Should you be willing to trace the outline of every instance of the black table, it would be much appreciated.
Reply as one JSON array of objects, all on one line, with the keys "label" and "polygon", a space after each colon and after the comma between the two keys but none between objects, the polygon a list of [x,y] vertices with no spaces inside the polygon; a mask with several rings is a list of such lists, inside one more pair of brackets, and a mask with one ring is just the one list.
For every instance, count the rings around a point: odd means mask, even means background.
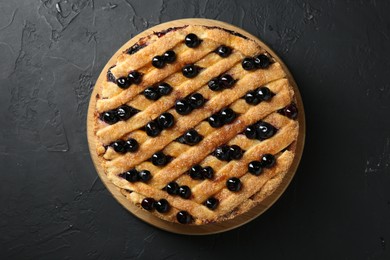
[{"label": "black table", "polygon": [[[0,259],[215,259],[222,257],[229,259],[365,259],[390,259],[390,15],[390,3],[385,1],[352,1],[348,5],[342,1],[200,1],[89,0],[67,1],[12,1],[0,0],[0,123]],[[300,88],[306,109],[307,135],[304,155],[296,176],[287,191],[275,205],[261,217],[238,229],[222,234],[200,237],[175,235],[154,228],[133,217],[114,200],[98,178],[89,156],[86,137],[86,116],[89,97],[95,81],[106,62],[119,47],[134,35],[153,25],[170,20],[190,17],[202,17],[221,20],[238,26],[258,36],[271,46],[288,65]]]}]

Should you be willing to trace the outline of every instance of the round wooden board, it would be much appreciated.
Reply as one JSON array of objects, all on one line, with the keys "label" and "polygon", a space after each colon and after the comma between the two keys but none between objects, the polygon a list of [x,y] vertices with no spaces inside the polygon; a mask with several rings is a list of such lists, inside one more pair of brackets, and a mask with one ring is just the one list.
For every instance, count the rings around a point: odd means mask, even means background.
[{"label": "round wooden board", "polygon": [[[305,136],[305,118],[303,105],[299,91],[295,82],[291,74],[285,65],[277,55],[264,43],[256,37],[250,34],[242,29],[224,22],[207,19],[183,19],[172,21],[157,25],[144,31],[133,38],[123,45],[112,57],[108,62],[102,71],[96,83],[90,99],[87,118],[87,134],[90,153],[94,164],[98,174],[104,184],[118,202],[129,211],[142,220],[158,228],[174,233],[190,235],[199,235],[214,234],[227,231],[238,227],[256,218],[264,212],[278,199],[288,186],[296,171],[303,151]],[[94,130],[94,116],[96,100],[95,98],[102,81],[106,79],[106,73],[109,68],[116,63],[117,56],[134,44],[142,37],[152,34],[154,32],[161,31],[171,27],[183,26],[184,25],[197,25],[216,26],[237,32],[254,40],[277,60],[282,66],[290,82],[294,89],[296,101],[299,112],[298,120],[299,122],[299,134],[296,146],[296,154],[293,162],[288,172],[284,178],[280,186],[269,196],[264,201],[247,212],[238,216],[233,219],[222,222],[196,226],[197,225],[184,225],[165,221],[141,209],[125,198],[117,187],[110,182],[106,176],[99,162],[95,147]]]}]

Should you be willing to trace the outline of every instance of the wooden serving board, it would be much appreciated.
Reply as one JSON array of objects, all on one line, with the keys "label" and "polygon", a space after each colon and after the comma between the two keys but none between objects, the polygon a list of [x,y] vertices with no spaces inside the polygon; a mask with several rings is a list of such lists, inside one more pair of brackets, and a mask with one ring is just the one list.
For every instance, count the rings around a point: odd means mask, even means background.
[{"label": "wooden serving board", "polygon": [[[305,118],[303,105],[299,91],[293,78],[286,66],[276,54],[264,43],[256,37],[237,27],[224,22],[207,19],[182,19],[172,21],[157,25],[144,31],[133,38],[123,45],[112,57],[105,66],[100,75],[96,83],[90,99],[87,118],[87,134],[90,153],[94,164],[98,174],[104,184],[118,202],[135,216],[152,225],[158,228],[175,233],[191,235],[202,235],[219,233],[236,228],[256,218],[268,209],[281,195],[288,186],[296,171],[303,151],[305,136]],[[240,33],[245,36],[258,42],[258,44],[274,57],[282,66],[287,75],[290,82],[294,89],[295,93],[296,102],[299,112],[298,118],[299,124],[299,134],[296,146],[296,155],[288,173],[287,173],[280,186],[274,192],[258,205],[247,212],[238,216],[233,219],[218,223],[197,226],[195,225],[184,225],[165,221],[141,209],[126,199],[119,189],[108,180],[103,170],[98,161],[98,157],[95,149],[94,128],[94,114],[96,102],[96,95],[98,92],[98,88],[106,77],[106,73],[109,68],[116,63],[117,57],[125,50],[137,42],[140,38],[165,29],[184,25],[197,25],[216,26]]]}]

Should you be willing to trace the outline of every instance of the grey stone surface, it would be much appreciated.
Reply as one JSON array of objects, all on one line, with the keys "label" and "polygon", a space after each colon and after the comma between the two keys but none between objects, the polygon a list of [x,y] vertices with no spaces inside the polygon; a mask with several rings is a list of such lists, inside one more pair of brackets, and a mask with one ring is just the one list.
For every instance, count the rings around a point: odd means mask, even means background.
[{"label": "grey stone surface", "polygon": [[[0,0],[0,241],[0,259],[241,259],[390,259],[390,58],[390,5],[388,1],[304,1],[300,0],[274,1],[221,1],[69,0],[48,0],[14,1]],[[307,137],[304,155],[297,174],[288,190],[272,208],[259,218],[236,230],[214,236],[194,237],[171,234],[152,227],[135,218],[114,200],[98,178],[88,152],[85,123],[89,96],[100,71],[111,56],[123,43],[145,29],[161,22],[188,17],[203,17],[225,21],[236,25],[258,36],[271,46],[289,66],[301,90],[305,105],[307,120]]]}]

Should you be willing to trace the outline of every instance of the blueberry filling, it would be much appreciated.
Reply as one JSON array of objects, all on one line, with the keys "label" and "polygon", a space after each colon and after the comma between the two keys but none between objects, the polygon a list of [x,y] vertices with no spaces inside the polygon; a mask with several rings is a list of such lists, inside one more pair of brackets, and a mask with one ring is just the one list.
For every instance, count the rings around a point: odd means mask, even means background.
[{"label": "blueberry filling", "polygon": [[107,72],[107,81],[110,82],[116,83],[116,79],[114,75],[112,74],[111,70],[112,66]]},{"label": "blueberry filling", "polygon": [[136,43],[127,50],[126,53],[131,55],[137,52],[141,49],[147,46],[147,44],[146,43],[142,44],[140,44]]},{"label": "blueberry filling", "polygon": [[139,146],[138,142],[135,139],[131,138],[129,139],[125,142],[125,148],[127,152],[136,152],[138,150]]}]

